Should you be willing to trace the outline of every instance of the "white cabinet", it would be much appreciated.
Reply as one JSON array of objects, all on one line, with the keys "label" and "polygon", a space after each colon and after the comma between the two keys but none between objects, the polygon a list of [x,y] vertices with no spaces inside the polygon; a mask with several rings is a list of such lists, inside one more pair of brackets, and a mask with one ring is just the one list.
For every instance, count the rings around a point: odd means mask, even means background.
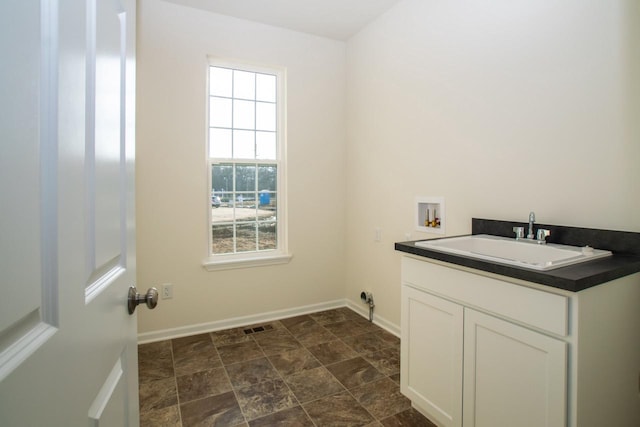
[{"label": "white cabinet", "polygon": [[[511,426],[552,427],[565,425],[566,357],[566,343],[469,308],[405,284],[402,288],[402,345],[401,376],[402,392],[433,421],[443,427],[471,426],[476,427]],[[522,418],[515,425],[513,419]]]},{"label": "white cabinet", "polygon": [[460,426],[462,421],[462,400],[463,334],[463,307],[459,305],[404,285],[402,291],[402,310],[401,373],[403,393],[430,415],[431,419],[443,426]]},{"label": "white cabinet", "polygon": [[566,425],[566,343],[562,341],[480,312],[465,307],[464,322],[464,345],[463,426],[468,427],[518,426],[525,427],[550,427]]},{"label": "white cabinet", "polygon": [[575,293],[443,263],[404,256],[402,260],[401,391],[411,399],[413,405],[440,427],[599,427],[606,425],[621,427],[640,427],[640,272]]}]

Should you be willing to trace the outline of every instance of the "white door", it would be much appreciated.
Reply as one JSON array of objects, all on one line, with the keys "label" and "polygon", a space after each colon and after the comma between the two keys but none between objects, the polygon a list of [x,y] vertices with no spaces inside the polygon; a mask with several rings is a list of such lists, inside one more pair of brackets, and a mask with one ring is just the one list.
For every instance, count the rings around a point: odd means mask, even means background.
[{"label": "white door", "polygon": [[457,427],[462,426],[463,340],[464,310],[462,306],[407,286],[402,286],[401,353],[401,391],[429,418],[440,426]]},{"label": "white door", "polygon": [[463,423],[466,427],[512,426],[517,427],[566,427],[567,343],[485,314],[465,308]]},{"label": "white door", "polygon": [[2,152],[0,159],[1,218],[0,295],[0,426],[138,426],[136,317],[127,314],[127,290],[135,280],[134,163],[135,0],[1,0],[0,7],[0,133]]}]

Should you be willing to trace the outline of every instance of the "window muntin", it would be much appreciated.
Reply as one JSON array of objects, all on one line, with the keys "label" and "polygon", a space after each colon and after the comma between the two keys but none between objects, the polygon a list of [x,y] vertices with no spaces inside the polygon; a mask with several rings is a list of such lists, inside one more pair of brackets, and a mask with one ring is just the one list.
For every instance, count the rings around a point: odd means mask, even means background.
[{"label": "window muntin", "polygon": [[283,166],[282,161],[282,145],[280,136],[281,106],[278,99],[282,76],[278,71],[268,72],[212,64],[209,68],[209,155],[211,186],[210,256],[261,255],[276,252],[285,253],[285,245],[281,209],[278,202],[282,201],[281,179]]}]

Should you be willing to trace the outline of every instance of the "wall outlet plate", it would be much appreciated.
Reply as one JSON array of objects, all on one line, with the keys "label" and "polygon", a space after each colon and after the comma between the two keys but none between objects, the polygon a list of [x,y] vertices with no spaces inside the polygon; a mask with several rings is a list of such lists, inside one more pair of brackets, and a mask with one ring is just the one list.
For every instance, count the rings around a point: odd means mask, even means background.
[{"label": "wall outlet plate", "polygon": [[173,285],[170,283],[164,283],[166,284],[162,284],[161,291],[161,295],[162,299],[169,299],[173,298]]}]

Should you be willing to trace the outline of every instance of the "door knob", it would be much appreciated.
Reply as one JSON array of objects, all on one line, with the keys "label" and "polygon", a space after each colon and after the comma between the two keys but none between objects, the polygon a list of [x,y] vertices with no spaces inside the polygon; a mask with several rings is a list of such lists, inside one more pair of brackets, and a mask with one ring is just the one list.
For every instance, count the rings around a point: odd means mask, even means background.
[{"label": "door knob", "polygon": [[137,306],[141,303],[145,303],[149,309],[153,309],[156,307],[158,300],[158,293],[157,289],[153,287],[148,289],[147,293],[143,295],[139,294],[135,286],[130,286],[128,294],[128,312],[130,315],[133,314]]}]

